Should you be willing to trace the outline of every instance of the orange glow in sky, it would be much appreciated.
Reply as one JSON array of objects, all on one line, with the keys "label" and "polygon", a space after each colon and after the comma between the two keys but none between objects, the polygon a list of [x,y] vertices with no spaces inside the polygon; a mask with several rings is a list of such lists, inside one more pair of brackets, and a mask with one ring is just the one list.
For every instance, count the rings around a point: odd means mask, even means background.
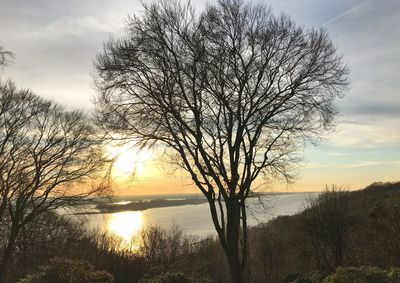
[{"label": "orange glow in sky", "polygon": [[[143,150],[139,151],[135,149],[130,145],[108,147],[112,156],[116,158],[112,171],[113,183],[114,190],[116,195],[138,195],[161,194],[197,193],[199,192],[185,171],[181,170],[171,171],[171,165],[160,161],[160,154],[149,150]],[[387,166],[382,164],[363,166],[362,164],[349,171],[349,168],[340,164],[321,165],[309,163],[305,161],[297,169],[297,178],[292,186],[282,182],[276,182],[267,187],[262,187],[256,188],[260,191],[286,192],[295,191],[302,192],[320,191],[324,190],[326,185],[330,186],[334,184],[349,190],[360,189],[376,181],[396,181],[395,175],[395,171],[399,169],[400,164]]]}]

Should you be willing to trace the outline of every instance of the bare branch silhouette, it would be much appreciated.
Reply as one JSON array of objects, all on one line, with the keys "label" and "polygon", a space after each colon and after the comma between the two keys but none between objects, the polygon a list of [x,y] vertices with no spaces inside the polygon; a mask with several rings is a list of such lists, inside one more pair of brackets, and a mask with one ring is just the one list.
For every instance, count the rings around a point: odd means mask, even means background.
[{"label": "bare branch silhouette", "polygon": [[246,4],[238,0],[221,0],[216,4],[211,4],[198,16],[190,5],[184,5],[177,1],[163,1],[146,5],[143,17],[131,17],[127,26],[128,32],[125,38],[108,42],[97,60],[95,81],[100,92],[97,101],[99,123],[115,135],[133,139],[141,148],[160,144],[176,154],[181,158],[170,160],[188,172],[194,183],[208,200],[213,222],[223,248],[227,256],[233,281],[240,282],[247,258],[246,198],[250,195],[252,184],[262,177],[273,179],[282,177],[289,182],[292,177],[291,166],[298,161],[295,154],[307,139],[317,138],[332,128],[336,110],[334,106],[335,99],[342,96],[348,84],[347,77],[348,71],[324,29],[305,29],[296,25],[286,16],[274,17],[269,9],[261,5]]},{"label": "bare branch silhouette", "polygon": [[96,138],[96,130],[82,111],[66,111],[62,106],[47,100],[43,99],[29,91],[18,90],[12,82],[0,83],[0,218],[8,218],[10,225],[8,236],[1,255],[0,282],[7,282],[7,269],[10,263],[18,236],[22,228],[44,213],[61,207],[81,205],[91,203],[95,197],[108,191],[108,185],[99,181],[94,181],[94,177],[101,179],[107,161],[103,154],[100,140]]}]

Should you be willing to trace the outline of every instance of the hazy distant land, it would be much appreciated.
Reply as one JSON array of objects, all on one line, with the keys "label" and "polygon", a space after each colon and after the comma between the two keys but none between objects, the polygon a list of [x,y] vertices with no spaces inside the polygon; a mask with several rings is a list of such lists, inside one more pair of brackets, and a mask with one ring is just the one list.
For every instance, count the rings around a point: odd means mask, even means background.
[{"label": "hazy distant land", "polygon": [[[164,195],[142,196],[124,196],[126,197],[119,196],[111,198],[111,200],[105,201],[96,205],[94,209],[83,211],[78,212],[74,214],[96,214],[113,213],[127,211],[140,211],[155,208],[172,207],[188,205],[193,205],[202,204],[207,202],[206,198],[198,194],[183,194],[179,195],[177,194],[175,195]],[[264,195],[263,193],[258,193],[250,196],[249,198],[252,198]],[[279,195],[279,193],[275,194],[269,194],[272,195]]]},{"label": "hazy distant land", "polygon": [[207,200],[204,198],[198,197],[194,198],[190,198],[174,199],[157,199],[128,201],[124,202],[125,201],[110,203],[103,203],[99,204],[95,207],[97,211],[88,211],[76,213],[77,214],[88,214],[109,213],[113,213],[127,211],[138,211],[155,208],[170,207],[188,205],[193,205],[205,203]]}]

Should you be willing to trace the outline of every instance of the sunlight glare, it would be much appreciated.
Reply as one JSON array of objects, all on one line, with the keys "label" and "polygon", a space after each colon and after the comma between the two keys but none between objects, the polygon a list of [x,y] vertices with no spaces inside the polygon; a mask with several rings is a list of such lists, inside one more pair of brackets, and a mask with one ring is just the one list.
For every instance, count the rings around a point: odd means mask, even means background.
[{"label": "sunlight glare", "polygon": [[113,165],[112,174],[115,177],[126,177],[134,175],[139,176],[144,175],[144,162],[150,159],[151,155],[150,151],[144,150],[137,150],[133,148],[128,144],[121,146],[113,146],[108,149],[112,157],[116,158],[116,159]]},{"label": "sunlight glare", "polygon": [[127,242],[137,236],[142,228],[143,224],[142,211],[127,211],[123,212],[113,213],[110,220],[108,230],[114,234],[122,238],[122,240]]}]

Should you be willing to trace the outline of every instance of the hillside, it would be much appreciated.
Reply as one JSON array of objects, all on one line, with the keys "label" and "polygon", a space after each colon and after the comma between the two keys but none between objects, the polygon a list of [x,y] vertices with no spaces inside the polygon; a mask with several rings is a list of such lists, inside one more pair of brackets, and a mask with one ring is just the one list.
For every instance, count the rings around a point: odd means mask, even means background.
[{"label": "hillside", "polygon": [[356,266],[374,266],[386,269],[400,266],[400,243],[398,239],[400,232],[400,182],[395,183],[373,183],[362,190],[349,192],[337,190],[325,192],[318,197],[310,200],[306,209],[301,213],[291,216],[282,216],[258,227],[253,230],[253,249],[254,259],[253,266],[263,274],[258,274],[258,280],[268,282],[279,282],[288,274],[295,272],[308,273],[317,271],[327,274],[333,272],[337,267]]}]

